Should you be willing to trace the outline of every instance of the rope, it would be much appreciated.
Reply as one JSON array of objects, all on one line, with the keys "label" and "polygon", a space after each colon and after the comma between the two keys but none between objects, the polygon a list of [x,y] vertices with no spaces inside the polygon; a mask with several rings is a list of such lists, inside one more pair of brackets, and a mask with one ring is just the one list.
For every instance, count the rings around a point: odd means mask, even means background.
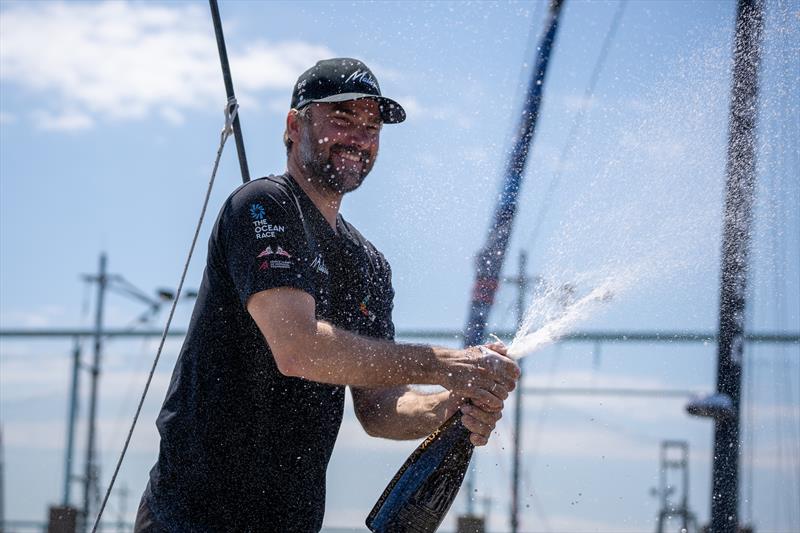
[{"label": "rope", "polygon": [[170,310],[168,318],[161,339],[142,394],[140,399],[129,431],[109,485],[92,528],[92,533],[96,532],[129,445],[145,399],[161,354],[183,286],[188,269],[205,215],[220,161],[226,140],[233,132],[233,124],[238,112],[238,105],[234,97],[229,97],[224,111],[225,117],[225,124],[220,134],[220,141],[209,182],[200,214],[195,230],[190,248]]}]

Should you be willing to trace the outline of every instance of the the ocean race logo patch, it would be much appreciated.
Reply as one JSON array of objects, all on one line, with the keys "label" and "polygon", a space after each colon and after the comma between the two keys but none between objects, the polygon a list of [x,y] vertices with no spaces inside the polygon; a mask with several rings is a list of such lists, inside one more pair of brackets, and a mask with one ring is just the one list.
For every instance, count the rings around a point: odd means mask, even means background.
[{"label": "the ocean race logo patch", "polygon": [[263,220],[266,214],[265,209],[262,205],[257,203],[252,203],[249,210],[251,218],[254,220]]},{"label": "the ocean race logo patch", "polygon": [[271,238],[275,238],[278,234],[282,234],[285,230],[285,226],[281,225],[271,225],[267,219],[262,219],[253,221],[254,226],[255,236],[258,239]]},{"label": "the ocean race logo patch", "polygon": [[285,227],[281,225],[272,225],[266,218],[266,211],[262,204],[254,203],[249,206],[249,215],[253,221],[255,236],[257,239],[272,238],[285,231]]},{"label": "the ocean race logo patch", "polygon": [[326,275],[330,275],[328,269],[321,255],[322,254],[318,254],[316,258],[311,262],[311,267],[317,270],[317,271]]}]

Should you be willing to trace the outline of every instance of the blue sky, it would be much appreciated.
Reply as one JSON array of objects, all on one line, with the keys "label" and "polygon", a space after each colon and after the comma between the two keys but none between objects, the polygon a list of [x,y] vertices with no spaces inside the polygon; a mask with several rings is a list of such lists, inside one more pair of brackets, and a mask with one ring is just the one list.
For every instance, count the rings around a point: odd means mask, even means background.
[{"label": "blue sky", "polygon": [[[86,327],[86,290],[79,276],[96,270],[99,252],[109,253],[109,268],[144,289],[175,286],[188,248],[217,146],[225,97],[207,5],[203,2],[0,2],[0,327]],[[717,325],[719,258],[735,1],[628,1],[591,99],[583,94],[619,3],[566,1],[505,270],[512,274],[520,249],[528,252],[529,273],[587,290],[608,277],[618,280],[618,294],[609,305],[578,326],[583,330],[714,330]],[[474,254],[483,242],[546,6],[531,2],[226,2],[221,7],[252,175],[284,171],[283,124],[296,75],[322,57],[355,56],[372,66],[385,93],[406,105],[408,122],[383,129],[380,158],[364,186],[346,199],[342,213],[383,251],[393,265],[397,329],[462,327],[466,315]],[[657,482],[659,441],[666,438],[687,439],[692,449],[690,503],[702,522],[708,518],[711,434],[709,422],[686,417],[682,400],[529,396],[525,421],[524,529],[534,531],[651,531],[658,504],[647,492]],[[763,54],[758,183],[748,319],[752,331],[800,331],[800,114],[800,2],[769,0]],[[0,417],[5,445],[7,518],[44,519],[46,505],[61,500],[70,342],[0,341]],[[800,495],[800,361],[798,345],[748,347],[746,440],[742,512],[764,532],[800,529],[795,503]],[[529,386],[674,388],[711,391],[715,382],[715,346],[625,344],[560,344],[526,360],[526,382]],[[360,527],[376,496],[417,442],[396,443],[366,438],[351,415],[346,418],[329,473],[328,526]],[[101,444],[105,485],[154,353],[155,342],[113,341],[107,345],[101,389]],[[126,507],[131,514],[158,446],[153,424],[179,345],[169,342],[120,478],[133,494]],[[489,518],[493,532],[507,529],[511,433],[505,418],[491,444],[477,454],[478,498],[490,497]],[[187,285],[198,286],[205,257],[205,242],[218,207],[240,181],[233,143],[227,147]],[[124,327],[143,311],[139,304],[112,294],[107,303],[107,324]],[[490,326],[506,330],[514,324],[513,290],[502,290]],[[185,327],[192,305],[180,304],[175,327]],[[569,132],[580,112],[584,119],[563,159]]]}]

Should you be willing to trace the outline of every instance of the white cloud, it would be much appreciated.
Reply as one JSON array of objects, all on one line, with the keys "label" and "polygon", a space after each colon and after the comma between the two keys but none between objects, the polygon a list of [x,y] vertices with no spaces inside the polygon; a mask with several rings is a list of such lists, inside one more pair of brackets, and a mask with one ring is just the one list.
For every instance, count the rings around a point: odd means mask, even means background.
[{"label": "white cloud", "polygon": [[32,113],[32,117],[34,122],[40,129],[50,131],[75,131],[84,130],[90,128],[94,125],[94,120],[87,114],[79,111],[71,110],[53,113],[45,110],[37,110]]},{"label": "white cloud", "polygon": [[[98,120],[124,120],[137,119],[157,113],[172,123],[179,124],[188,110],[220,108],[224,102],[224,90],[215,41],[207,11],[198,5],[176,4],[162,6],[145,3],[120,2],[86,3],[43,2],[5,6],[0,17],[0,79],[35,93],[48,93],[46,108],[35,113],[38,127],[54,130],[75,130],[89,128]],[[327,47],[296,41],[277,43],[255,41],[244,50],[228,49],[239,102],[257,102],[260,98],[256,93],[263,90],[288,90],[302,70],[320,58],[334,55]]]},{"label": "white cloud", "polygon": [[185,118],[183,114],[179,111],[173,107],[163,107],[160,111],[161,116],[169,123],[175,125],[179,125],[185,123]]},{"label": "white cloud", "polygon": [[[262,41],[258,41],[239,54],[231,54],[231,66],[238,87],[244,91],[266,89],[282,89],[291,88],[299,75],[316,61],[325,57],[330,57],[334,55],[330,50],[322,46],[296,41],[279,43],[272,45]],[[288,93],[286,104],[288,108]]]}]

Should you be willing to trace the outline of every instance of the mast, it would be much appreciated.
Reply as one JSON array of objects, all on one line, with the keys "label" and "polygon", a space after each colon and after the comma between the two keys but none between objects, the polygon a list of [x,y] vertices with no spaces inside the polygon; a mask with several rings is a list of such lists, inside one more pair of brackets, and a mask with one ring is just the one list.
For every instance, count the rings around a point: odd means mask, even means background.
[{"label": "mast", "polygon": [[738,502],[740,399],[748,264],[756,167],[756,126],[758,99],[758,71],[763,20],[763,0],[738,0],[730,115],[726,192],[723,231],[717,379],[717,395],[729,398],[730,415],[716,417],[713,461],[711,515],[710,533],[735,533],[738,528]]}]

